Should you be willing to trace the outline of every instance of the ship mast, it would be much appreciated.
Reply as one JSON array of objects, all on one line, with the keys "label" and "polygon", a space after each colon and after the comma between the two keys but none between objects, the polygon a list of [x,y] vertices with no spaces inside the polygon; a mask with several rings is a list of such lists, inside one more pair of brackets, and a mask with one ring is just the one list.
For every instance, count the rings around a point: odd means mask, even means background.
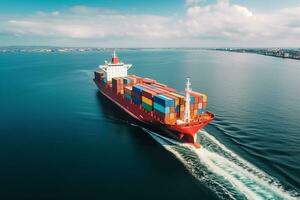
[{"label": "ship mast", "polygon": [[187,78],[186,87],[185,92],[186,90],[185,105],[185,110],[184,117],[184,121],[189,123],[190,121],[190,93],[192,90],[190,86],[191,86],[190,79],[191,78]]}]

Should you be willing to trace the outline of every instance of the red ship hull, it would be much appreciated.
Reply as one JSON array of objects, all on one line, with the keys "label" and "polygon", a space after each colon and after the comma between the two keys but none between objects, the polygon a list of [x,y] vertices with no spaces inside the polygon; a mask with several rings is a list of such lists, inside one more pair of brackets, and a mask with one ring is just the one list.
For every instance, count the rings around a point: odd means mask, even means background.
[{"label": "red ship hull", "polygon": [[127,99],[126,100],[122,94],[115,94],[109,86],[100,84],[100,82],[94,79],[95,82],[100,92],[106,97],[136,120],[157,133],[162,134],[160,135],[165,135],[171,138],[184,143],[189,143],[199,148],[200,144],[196,140],[197,136],[197,132],[213,120],[214,116],[211,112],[207,112],[201,115],[198,119],[193,121],[189,123],[179,124],[167,124],[163,123],[157,118],[155,116],[152,112],[148,112],[139,105],[137,105]]}]

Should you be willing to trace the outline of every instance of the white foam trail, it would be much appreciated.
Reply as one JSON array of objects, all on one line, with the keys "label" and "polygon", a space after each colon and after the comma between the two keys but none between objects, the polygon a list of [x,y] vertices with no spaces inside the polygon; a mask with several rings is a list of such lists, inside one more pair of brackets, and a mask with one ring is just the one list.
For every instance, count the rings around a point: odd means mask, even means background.
[{"label": "white foam trail", "polygon": [[248,188],[239,182],[239,180],[232,178],[231,174],[230,174],[219,165],[214,162],[215,160],[219,159],[217,156],[210,152],[204,149],[199,150],[197,153],[199,157],[208,167],[210,169],[214,172],[228,180],[229,182],[237,188],[238,188],[240,192],[244,193],[247,197],[249,199],[263,199],[260,197]]},{"label": "white foam trail", "polygon": [[[183,147],[187,147],[187,148],[192,145],[190,145],[181,143],[177,141],[157,134],[153,132],[146,129],[142,128],[145,132],[147,132],[158,142],[167,150],[174,154],[176,158],[182,162],[186,167],[189,171],[189,172],[195,176],[196,176],[194,169],[190,166],[190,163],[186,162],[186,159],[177,151],[176,150],[170,143],[179,146]],[[235,199],[231,194],[231,192],[226,189],[222,184],[212,179],[208,181],[210,181],[217,185],[222,189],[224,193],[228,195],[231,199]],[[204,180],[208,178],[206,177],[201,177],[200,179]]]},{"label": "white foam trail", "polygon": [[[147,132],[166,149],[174,154],[187,168],[187,169],[201,181],[209,181],[215,184],[232,199],[236,198],[235,192],[229,189],[224,182],[224,179],[230,183],[242,196],[244,195],[249,199],[296,199],[296,197],[291,196],[288,192],[283,189],[278,181],[260,170],[227,148],[214,137],[205,131],[200,131],[204,136],[224,151],[228,155],[221,155],[205,148],[197,149],[193,145],[184,144],[157,134],[146,129],[142,129]],[[215,180],[211,177],[207,176],[202,177],[196,176],[196,169],[193,163],[187,161],[183,153],[177,147],[182,147],[189,150],[197,155],[201,164],[207,167],[207,169],[223,179],[223,181],[215,179]]]},{"label": "white foam trail", "polygon": [[[215,153],[211,152],[208,151],[204,149],[207,153],[208,156],[211,155],[215,156],[214,160],[222,162],[222,164],[226,165],[230,168],[235,170],[235,172],[240,172],[245,176],[244,179],[247,177],[251,180],[255,181],[258,184],[264,187],[265,188],[258,188],[256,185],[256,189],[260,189],[259,193],[264,193],[265,190],[271,190],[277,196],[283,197],[285,199],[295,199],[297,198],[291,196],[287,191],[285,191],[279,181],[262,171],[227,148],[222,144],[214,137],[207,132],[205,131],[200,131],[203,135],[211,140],[215,143],[225,151],[235,158],[235,162],[229,160]],[[266,192],[265,195],[270,197],[273,195]],[[197,148],[193,150],[197,151]],[[248,170],[251,169],[251,171]]]}]

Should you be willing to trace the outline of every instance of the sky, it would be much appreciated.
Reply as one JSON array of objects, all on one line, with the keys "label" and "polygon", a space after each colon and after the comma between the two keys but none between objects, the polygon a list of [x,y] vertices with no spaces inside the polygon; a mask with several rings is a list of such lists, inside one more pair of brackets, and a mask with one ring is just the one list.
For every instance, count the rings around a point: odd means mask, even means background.
[{"label": "sky", "polygon": [[37,0],[0,0],[0,46],[22,45],[39,46],[49,45],[54,46],[84,46],[107,47],[300,47],[300,0],[148,0],[58,0],[45,1]]}]

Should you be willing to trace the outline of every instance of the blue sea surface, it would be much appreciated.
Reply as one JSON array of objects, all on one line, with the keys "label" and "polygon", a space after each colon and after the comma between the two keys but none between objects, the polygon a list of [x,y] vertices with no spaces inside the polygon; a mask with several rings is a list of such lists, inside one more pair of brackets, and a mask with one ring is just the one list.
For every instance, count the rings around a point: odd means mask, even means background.
[{"label": "blue sea surface", "polygon": [[208,109],[216,114],[216,119],[198,134],[198,141],[204,146],[199,150],[165,138],[136,125],[127,115],[99,94],[93,80],[93,71],[106,60],[110,58],[111,52],[27,53],[0,53],[0,199],[235,199],[299,199],[300,184],[300,61],[251,54],[200,50],[152,50],[120,50],[118,53],[121,60],[134,65],[129,72],[133,74],[154,79],[183,91],[186,77],[190,77],[193,90],[208,94]]}]

